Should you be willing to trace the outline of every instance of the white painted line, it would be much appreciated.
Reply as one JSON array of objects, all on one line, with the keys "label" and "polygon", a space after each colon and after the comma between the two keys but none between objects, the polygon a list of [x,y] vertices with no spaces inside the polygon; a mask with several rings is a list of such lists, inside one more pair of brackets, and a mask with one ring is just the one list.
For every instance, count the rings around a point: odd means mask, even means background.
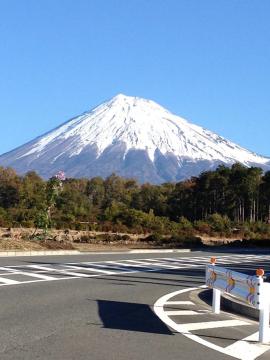
[{"label": "white painted line", "polygon": [[182,324],[183,327],[188,331],[198,330],[207,329],[218,328],[231,327],[247,325],[251,325],[251,324],[244,321],[238,320],[225,320],[221,321],[212,321],[208,322],[194,323]]},{"label": "white painted line", "polygon": [[[7,269],[11,269],[16,270],[22,268],[24,269],[26,267],[37,266],[39,265],[10,265],[6,266]],[[50,267],[50,264],[45,263],[41,266],[45,265],[45,266],[49,265]]]},{"label": "white painted line", "polygon": [[171,262],[176,262],[187,263],[191,263],[200,261],[202,260],[197,260],[194,258],[174,258],[176,259],[172,258],[165,258],[163,259],[167,261],[168,259]]},{"label": "white painted line", "polygon": [[79,278],[86,277],[84,278],[95,277],[99,275],[89,275],[82,273],[78,272],[66,271],[61,271],[61,275],[64,274],[70,275],[75,277],[77,278]]},{"label": "white painted line", "polygon": [[[201,288],[205,288],[207,286],[201,286],[197,288],[192,288],[180,290],[169,294],[165,295],[156,301],[154,305],[154,311],[159,318],[168,326],[174,330],[180,333],[184,336],[196,342],[209,348],[224,354],[235,358],[241,360],[255,360],[259,351],[256,350],[256,356],[251,355],[255,353],[255,349],[250,350],[250,346],[254,346],[261,349],[259,354],[261,355],[265,352],[270,349],[270,345],[264,345],[263,347],[257,344],[249,344],[249,347],[239,346],[237,351],[233,351],[232,344],[231,347],[224,348],[208,341],[192,333],[184,326],[188,324],[178,324],[169,317],[164,310],[164,306],[168,303],[170,299],[181,294],[194,290]],[[242,340],[243,341],[249,339],[249,337]],[[251,338],[254,339],[254,333]]]},{"label": "white painted line", "polygon": [[166,315],[171,316],[176,316],[180,315],[178,316],[187,315],[198,315],[201,313],[191,310],[177,310],[167,311],[167,310],[165,311]]},{"label": "white painted line", "polygon": [[[93,266],[97,266],[103,268],[109,268],[113,270],[119,270],[119,272],[114,272],[114,274],[127,273],[135,273],[140,271],[138,270],[130,270],[127,265],[121,265],[121,263],[119,262],[108,261],[104,262],[108,265],[93,264],[95,265]],[[121,266],[116,266],[119,265]]]},{"label": "white painted line", "polygon": [[144,262],[144,261],[127,260],[125,261],[131,262],[138,265],[128,265],[131,266],[140,267],[148,269],[152,269],[152,271],[157,270],[162,270],[163,268],[172,269],[180,269],[185,267],[179,266],[178,265],[176,266],[172,265],[164,261],[161,260],[163,259],[146,259],[148,260]]},{"label": "white painted line", "polygon": [[[69,265],[60,265],[63,266],[68,267],[68,268],[77,270],[90,271],[99,273],[108,274],[116,274],[116,272],[114,272],[106,270],[96,269],[97,268],[84,267]],[[61,272],[63,271],[62,269]],[[88,276],[87,274],[86,276]]]},{"label": "white painted line", "polygon": [[184,253],[191,252],[191,249],[163,249],[165,250],[157,249],[151,249],[147,250],[141,249],[137,249],[139,250],[130,250],[129,253]]},{"label": "white painted line", "polygon": [[165,307],[167,305],[195,305],[193,302],[189,301],[168,301],[165,303]]},{"label": "white painted line", "polygon": [[168,269],[179,269],[179,266],[176,266],[170,265],[164,262],[160,262],[160,260],[153,259],[149,259],[147,264],[148,264],[152,266],[164,267]]},{"label": "white painted line", "polygon": [[183,262],[183,258],[161,258],[163,259],[159,259],[157,260],[162,260],[166,261],[180,263],[178,262],[182,263]]},{"label": "white painted line", "polygon": [[152,265],[153,264],[146,261],[140,260],[124,260],[128,263],[133,263],[139,265],[141,265],[145,267],[151,267]]},{"label": "white painted line", "polygon": [[[200,267],[204,265],[203,264],[194,262],[193,259],[189,261],[190,260],[183,259],[182,260],[178,260],[174,261],[170,260],[169,263],[169,265],[172,264],[172,266],[177,266],[177,268],[196,267]],[[178,266],[179,263],[182,266],[180,267]],[[167,260],[168,261],[167,259],[166,261],[164,261],[165,264]]]},{"label": "white painted line", "polygon": [[[16,282],[18,283],[13,285],[29,284],[34,283],[44,282],[47,280],[41,279],[37,280],[31,280]],[[65,280],[70,280],[79,279],[79,277],[64,277],[62,278],[54,278],[54,281]],[[2,286],[6,286],[11,285],[13,284],[0,284],[0,288]]]},{"label": "white painted line", "polygon": [[[137,261],[130,260],[129,262],[122,262],[116,261],[118,262],[112,261],[107,261],[107,263],[119,265],[125,267],[133,267],[140,268],[138,267],[147,268],[151,268],[149,267],[153,268],[151,266],[147,266],[145,263]],[[126,261],[125,259],[124,261]],[[131,262],[133,263],[130,263]]]},{"label": "white painted line", "polygon": [[46,280],[55,280],[55,278],[54,277],[42,274],[39,273],[39,274],[31,272],[20,271],[20,274],[23,275],[24,275],[32,277],[41,279]]},{"label": "white painted line", "polygon": [[258,343],[259,339],[259,332],[257,332],[245,338],[230,345],[230,346],[226,347],[226,351],[233,356],[238,353],[245,353],[246,355],[245,360],[251,360],[255,359],[260,356],[265,352],[270,349],[270,346],[266,344],[262,344]]},{"label": "white painted line", "polygon": [[[90,263],[88,264],[94,266],[93,269],[96,267],[101,268],[106,268],[104,269],[110,268],[112,270],[118,270],[122,272],[131,272],[133,273],[137,271],[129,270],[126,268],[118,266],[114,266],[113,262],[112,264],[109,264],[105,265],[94,263]],[[112,273],[115,274],[119,274],[116,272]]]},{"label": "white painted line", "polygon": [[9,285],[14,284],[18,284],[19,282],[15,280],[13,280],[6,278],[0,277],[0,282],[3,282],[1,283]]},{"label": "white painted line", "polygon": [[7,271],[9,272],[7,273],[13,273],[17,271],[17,270],[12,269],[5,267],[0,267],[0,270]]},{"label": "white painted line", "polygon": [[246,262],[246,260],[243,261],[243,259],[233,259],[229,260],[225,259],[227,260],[221,260],[216,264],[239,264],[239,261],[244,262]]},{"label": "white painted line", "polygon": [[90,269],[90,268],[75,266],[62,264],[61,266],[67,268],[65,269],[58,269],[50,268],[43,266],[33,265],[29,265],[29,267],[47,271],[54,272],[61,274],[63,274],[63,273],[72,275],[77,274],[76,277],[89,277],[89,275],[85,274],[78,273],[68,272],[68,269],[73,269],[84,270],[100,272],[106,274],[115,274],[114,272],[96,269]]},{"label": "white painted line", "polygon": [[32,265],[27,265],[27,267],[39,270],[48,271],[56,271],[56,269],[47,267],[46,266]]},{"label": "white painted line", "polygon": [[[226,354],[226,350],[223,348],[210,342],[203,339],[198,336],[191,333],[186,330],[181,324],[177,324],[171,319],[167,316],[163,309],[163,305],[168,302],[169,299],[174,297],[174,296],[188,292],[193,290],[197,290],[198,288],[189,288],[188,289],[184,289],[168,294],[165,295],[159,299],[158,299],[154,305],[154,311],[156,314],[166,325],[170,327],[174,330],[180,333],[188,338],[212,349],[220,352]],[[201,286],[200,289],[201,288],[206,286]],[[242,359],[238,357],[237,357],[235,358]]]}]

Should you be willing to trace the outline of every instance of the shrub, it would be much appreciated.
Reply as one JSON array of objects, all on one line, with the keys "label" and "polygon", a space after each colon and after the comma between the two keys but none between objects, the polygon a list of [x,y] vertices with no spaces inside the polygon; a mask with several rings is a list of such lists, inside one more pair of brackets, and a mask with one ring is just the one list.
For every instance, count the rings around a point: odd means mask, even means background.
[{"label": "shrub", "polygon": [[215,214],[210,215],[207,220],[210,225],[211,229],[215,232],[221,233],[229,230],[231,226],[231,223],[228,217],[227,216],[223,216],[219,214],[215,213]]},{"label": "shrub", "polygon": [[200,233],[207,234],[208,236],[211,232],[211,227],[207,222],[200,220],[198,221],[196,221],[194,225],[195,229]]},{"label": "shrub", "polygon": [[176,246],[179,247],[195,247],[202,246],[202,241],[200,237],[194,236],[175,235],[172,235],[169,240],[171,244]]},{"label": "shrub", "polygon": [[148,236],[149,237],[144,238],[144,241],[148,242],[152,242],[156,244],[160,244],[162,242],[163,238],[164,237],[160,234],[158,233],[154,233]]},{"label": "shrub", "polygon": [[194,229],[193,228],[193,226],[191,222],[186,218],[182,216],[179,219],[179,224],[181,229],[186,230]]}]

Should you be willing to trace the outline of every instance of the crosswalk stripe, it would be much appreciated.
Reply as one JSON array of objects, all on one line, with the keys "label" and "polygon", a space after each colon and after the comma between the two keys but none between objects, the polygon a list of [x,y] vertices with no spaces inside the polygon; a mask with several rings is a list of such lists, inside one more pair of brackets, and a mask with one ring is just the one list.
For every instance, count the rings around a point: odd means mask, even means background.
[{"label": "crosswalk stripe", "polygon": [[55,271],[56,269],[48,267],[41,265],[43,266],[37,265],[28,265],[27,267],[39,270],[48,271]]},{"label": "crosswalk stripe", "polygon": [[[203,264],[201,262],[192,259],[188,260],[184,259],[180,259],[166,258],[165,260],[170,262],[171,263],[178,264],[178,263],[184,266],[188,266],[195,267],[202,266]],[[193,262],[195,261],[195,263]],[[209,261],[208,262],[209,264]]]},{"label": "crosswalk stripe", "polygon": [[224,320],[222,321],[217,321],[203,322],[189,323],[185,324],[181,324],[185,329],[187,331],[199,330],[206,329],[216,328],[231,327],[247,325],[253,325],[251,324],[241,320]]},{"label": "crosswalk stripe", "polygon": [[165,305],[196,305],[191,301],[167,301]]},{"label": "crosswalk stripe", "polygon": [[[185,262],[183,263],[195,262],[197,261],[198,263],[198,260],[194,258],[187,258],[177,259],[177,258],[175,259],[171,258],[170,261],[177,262],[182,262],[180,263]],[[163,260],[167,260],[169,259],[165,259]]]},{"label": "crosswalk stripe", "polygon": [[93,277],[97,276],[95,275],[90,275],[78,272],[67,271],[63,270],[65,271],[61,271],[60,273],[61,275],[65,274],[63,275],[68,275],[73,276],[77,278],[86,277],[84,278]]},{"label": "crosswalk stripe", "polygon": [[7,271],[11,272],[9,273],[13,273],[17,272],[17,270],[6,268],[8,267],[0,267],[0,270]]},{"label": "crosswalk stripe", "polygon": [[190,310],[172,310],[168,311],[164,311],[166,315],[171,316],[176,316],[181,315],[179,316],[186,315],[200,315],[200,313],[196,311]]},{"label": "crosswalk stripe", "polygon": [[[92,265],[93,269],[98,268],[99,268],[109,269],[107,268],[111,269],[107,271],[114,270],[119,270],[121,272],[135,272],[132,270],[130,270],[126,267],[116,266],[114,262],[110,263],[112,264],[104,264],[90,263],[88,264]],[[115,274],[117,274],[116,271]]]},{"label": "crosswalk stripe", "polygon": [[[142,266],[138,265],[125,263],[123,262],[108,261],[106,262],[112,265],[118,265],[122,266],[122,270],[125,272],[134,272],[134,269],[139,268],[143,268],[147,269],[148,272],[150,270],[148,269],[153,269],[153,266],[145,265]],[[132,270],[129,270],[130,267],[133,268]],[[135,269],[135,272],[138,272],[138,270],[136,271]]]},{"label": "crosswalk stripe", "polygon": [[[71,269],[87,271],[95,272],[99,273],[110,274],[115,274],[115,272],[106,270],[96,269],[97,268],[84,267],[69,265],[61,265],[67,267]],[[61,271],[63,271],[62,269]]]},{"label": "crosswalk stripe", "polygon": [[150,264],[146,261],[138,260],[125,260],[128,264],[133,263],[137,265],[141,265],[146,267],[150,265],[151,266],[151,264]]},{"label": "crosswalk stripe", "polygon": [[114,264],[126,267],[132,267],[141,268],[139,267],[145,268],[149,268],[149,266],[145,265],[145,263],[137,261],[130,260],[127,262],[116,262],[108,261],[108,263]]},{"label": "crosswalk stripe", "polygon": [[[202,268],[209,263],[209,256],[203,256],[185,257],[178,256],[174,257],[134,259],[128,259],[116,261],[82,262],[78,262],[58,264],[50,263],[28,265],[0,266],[0,277],[3,281],[0,280],[0,286],[28,282],[30,281],[20,281],[7,279],[15,274],[20,274],[39,279],[31,282],[46,280],[67,279],[67,274],[73,278],[77,278],[99,276],[103,274],[108,275],[116,275],[122,273],[147,272],[151,271],[155,272],[159,271],[170,270],[194,268]],[[238,254],[240,255],[222,255],[218,257],[218,264],[223,265],[230,264],[231,269],[241,269],[241,264],[243,263],[242,269],[245,270],[247,266],[245,264],[254,262],[259,263],[266,261],[270,261],[270,255],[258,255]],[[249,270],[253,269],[251,264]],[[88,275],[88,273],[93,273],[93,275]],[[61,274],[64,276],[60,279]]]},{"label": "crosswalk stripe", "polygon": [[152,259],[150,260],[149,258],[148,263],[149,265],[154,266],[164,267],[168,269],[178,269],[179,267],[180,266],[175,266],[163,263],[164,262],[160,262],[160,259],[156,260],[157,259]]},{"label": "crosswalk stripe", "polygon": [[24,275],[32,277],[41,279],[46,280],[55,280],[55,278],[51,276],[46,275],[38,273],[21,271],[19,273],[22,275]]},{"label": "crosswalk stripe", "polygon": [[0,282],[6,284],[10,285],[13,284],[18,284],[19,282],[19,281],[8,279],[9,278],[0,277]]}]

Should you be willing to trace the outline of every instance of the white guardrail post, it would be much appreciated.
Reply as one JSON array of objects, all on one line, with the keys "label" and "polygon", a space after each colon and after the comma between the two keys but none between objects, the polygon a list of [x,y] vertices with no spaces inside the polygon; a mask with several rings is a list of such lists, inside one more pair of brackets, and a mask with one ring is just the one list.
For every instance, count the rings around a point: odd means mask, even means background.
[{"label": "white guardrail post", "polygon": [[[212,308],[212,309],[215,314],[219,314],[220,313],[221,297],[221,291],[219,289],[213,288]],[[212,257],[211,260],[210,259],[212,265],[214,266],[216,262],[216,258],[214,257]],[[215,272],[213,272],[213,281],[215,278]]]},{"label": "white guardrail post", "polygon": [[269,342],[270,339],[269,334],[269,309],[270,311],[269,304],[269,289],[268,284],[264,283],[263,277],[264,273],[264,269],[258,269],[257,268],[256,273],[258,280],[257,289],[258,287],[258,296],[259,318],[259,342],[261,343],[265,343]]},{"label": "white guardrail post", "polygon": [[257,269],[256,275],[252,276],[236,272],[222,267],[216,266],[216,257],[211,257],[211,264],[206,266],[206,285],[213,289],[212,309],[214,314],[220,314],[221,292],[228,293],[238,298],[259,310],[259,343],[268,343],[270,340],[269,315],[270,307],[270,284],[264,282],[263,276],[264,274],[264,269]]}]

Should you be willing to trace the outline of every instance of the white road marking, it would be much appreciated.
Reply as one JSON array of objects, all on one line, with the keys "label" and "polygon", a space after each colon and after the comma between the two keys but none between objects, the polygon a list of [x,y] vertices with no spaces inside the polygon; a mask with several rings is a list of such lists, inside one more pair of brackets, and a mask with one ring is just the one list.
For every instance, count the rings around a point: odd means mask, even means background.
[{"label": "white road marking", "polygon": [[211,321],[203,322],[199,323],[199,322],[194,323],[182,324],[182,326],[187,330],[185,331],[190,331],[206,329],[218,328],[231,327],[247,325],[253,325],[244,321],[238,320],[224,320],[222,321]]},{"label": "white road marking", "polygon": [[0,270],[7,271],[8,271],[12,273],[16,272],[17,270],[6,268],[8,267],[0,267]]},{"label": "white road marking", "polygon": [[[116,261],[118,262],[112,261],[106,261],[108,262],[106,263],[119,265],[123,267],[127,267],[144,268],[150,268],[150,266],[147,266],[145,263],[137,261],[132,261],[132,264],[128,263],[121,261],[123,262]],[[126,261],[128,260],[123,260]]]},{"label": "white road marking", "polygon": [[4,284],[10,285],[14,284],[18,284],[19,282],[15,280],[13,280],[6,278],[0,277],[0,282],[2,282]]},{"label": "white road marking", "polygon": [[[35,283],[44,282],[47,280],[38,279],[40,280],[33,280],[21,281],[17,283],[17,285],[26,284]],[[65,280],[73,280],[76,278],[74,277],[64,277],[62,278],[54,278],[54,281]],[[7,286],[11,284],[0,284],[0,288],[2,286]]]},{"label": "white road marking", "polygon": [[75,272],[69,271],[63,270],[65,271],[61,271],[61,274],[64,274],[73,276],[77,278],[84,278],[95,277],[98,275],[83,274],[85,273]]},{"label": "white road marking", "polygon": [[160,262],[160,260],[158,259],[150,259],[147,261],[151,261],[146,264],[153,266],[164,267],[168,269],[179,269],[179,266],[175,266],[168,264],[167,264],[164,262]]},{"label": "white road marking", "polygon": [[[231,356],[240,360],[254,360],[268,350],[270,350],[270,345],[266,345],[260,346],[258,344],[253,344],[249,343],[249,346],[236,345],[237,350],[233,352],[233,344],[226,348],[216,345],[196,335],[191,333],[185,326],[187,324],[178,324],[169,317],[164,310],[164,306],[168,303],[170,299],[178,295],[195,290],[207,287],[204,285],[196,288],[192,288],[184,289],[165,295],[156,301],[154,305],[154,311],[159,318],[168,326],[190,339],[200,344],[226,355]],[[242,341],[248,343],[250,337],[241,340]],[[256,349],[260,348],[260,354],[259,351],[254,349],[250,350],[254,345]],[[254,333],[251,337],[254,338]]]},{"label": "white road marking", "polygon": [[189,301],[168,301],[164,304],[167,305],[195,305],[193,302]]},{"label": "white road marking", "polygon": [[19,274],[28,276],[41,279],[46,280],[55,280],[55,278],[51,276],[45,275],[43,274],[30,272],[20,271]]},{"label": "white road marking", "polygon": [[[108,261],[106,261],[107,265],[99,265],[95,264],[95,266],[106,268],[108,268],[110,265],[112,270],[119,270],[119,272],[115,272],[115,274],[126,273],[136,273],[141,271],[139,270],[129,269],[129,266],[123,264],[122,266],[120,262]],[[118,266],[119,265],[121,266]]]},{"label": "white road marking", "polygon": [[146,261],[138,260],[124,260],[128,263],[127,264],[133,263],[131,264],[136,264],[134,265],[129,265],[131,266],[135,266],[148,268],[152,268],[153,264]]},{"label": "white road marking", "polygon": [[[98,268],[102,268],[109,269],[107,268],[114,270],[120,270],[122,272],[134,272],[133,270],[129,270],[126,268],[118,266],[114,266],[114,264],[113,263],[109,264],[105,264],[91,263],[87,263],[86,264],[85,262],[81,264],[85,264],[92,265],[93,269]],[[116,272],[113,274],[117,274]]]},{"label": "white road marking", "polygon": [[199,315],[200,313],[196,311],[190,310],[173,310],[167,311],[166,309],[165,313],[169,316],[174,316],[191,315]]},{"label": "white road marking", "polygon": [[[108,275],[113,274],[111,275],[116,274],[116,272],[105,270],[98,269],[87,267],[88,268],[84,267],[69,265],[60,265],[63,266],[71,268],[69,269],[79,270],[95,272],[105,274],[110,274]],[[61,271],[63,271],[62,269]],[[87,274],[86,276],[88,276]]]},{"label": "white road marking", "polygon": [[226,351],[232,355],[230,356],[234,356],[234,354],[246,352],[246,356],[245,360],[251,360],[255,359],[261,355],[265,352],[269,350],[269,345],[262,344],[258,343],[259,337],[259,333],[257,332],[241,340],[234,343],[227,347],[226,346]]},{"label": "white road marking", "polygon": [[39,270],[48,271],[55,271],[56,269],[44,266],[34,265],[27,265],[27,267]]},{"label": "white road marking", "polygon": [[[194,264],[194,261],[181,260],[177,260],[175,261],[169,261],[169,264],[167,265],[168,264],[164,261],[161,261],[160,264],[164,264],[164,265],[168,266],[168,265],[180,269],[178,268],[193,267],[198,267],[202,265],[200,264]],[[155,261],[159,261],[157,260],[152,260]],[[182,266],[179,266],[180,265]]]},{"label": "white road marking", "polygon": [[[63,268],[59,270],[59,264],[54,264],[46,263],[39,265],[24,265],[2,266],[0,268],[0,278],[4,278],[3,282],[0,281],[0,286],[23,284],[31,282],[61,280],[72,278],[97,277],[102,275],[100,274],[113,275],[117,275],[127,273],[152,272],[163,271],[167,269],[186,269],[196,267],[202,267],[209,262],[210,257],[206,256],[195,256],[191,258],[187,257],[165,258],[146,258],[133,260],[131,259],[116,261],[107,261],[68,263],[60,264]],[[224,255],[217,257],[218,263],[226,262],[239,264],[254,261],[258,262],[264,259],[270,260],[270,255],[258,256],[245,254],[245,255]],[[15,274],[19,274],[26,275],[30,277],[36,277],[40,280],[20,281],[8,279],[8,277]],[[73,269],[69,266],[74,266],[76,270],[83,270],[82,272],[68,271],[68,268]],[[90,267],[83,268],[82,264],[86,264]],[[91,272],[95,275],[87,275],[87,271]],[[57,268],[52,267],[54,266],[58,266]],[[249,267],[250,271],[253,268]],[[103,271],[99,270],[100,267]],[[70,274],[70,277],[66,276]]]}]

